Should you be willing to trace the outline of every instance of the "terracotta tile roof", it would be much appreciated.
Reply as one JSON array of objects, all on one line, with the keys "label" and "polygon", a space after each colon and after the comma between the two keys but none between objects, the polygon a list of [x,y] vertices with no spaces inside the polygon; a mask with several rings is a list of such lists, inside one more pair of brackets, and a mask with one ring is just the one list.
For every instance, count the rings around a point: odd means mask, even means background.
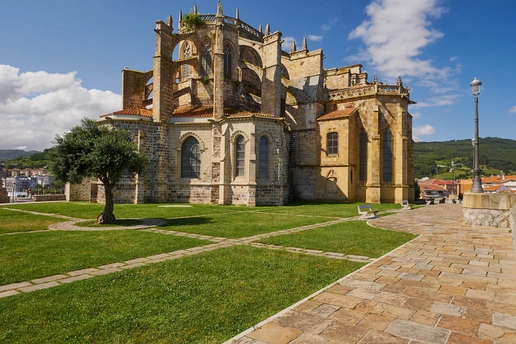
[{"label": "terracotta tile roof", "polygon": [[106,114],[99,117],[104,117],[112,115],[137,115],[147,117],[152,117],[152,110],[141,107],[137,107],[133,108],[120,110],[109,114]]},{"label": "terracotta tile roof", "polygon": [[[193,106],[187,105],[185,106],[181,106],[175,109],[173,113],[173,117],[209,117],[213,116],[213,106]],[[224,108],[224,115],[231,117],[244,117],[253,115],[263,117],[273,117],[273,115],[259,113],[255,113],[248,111],[230,107],[226,107],[228,108]]]},{"label": "terracotta tile roof", "polygon": [[427,184],[423,185],[420,185],[420,188],[423,190],[434,190],[441,191],[446,190],[446,189],[438,185],[432,184]]},{"label": "terracotta tile roof", "polygon": [[331,120],[336,119],[348,117],[350,116],[358,110],[357,108],[345,108],[347,109],[339,110],[335,110],[328,113],[324,114],[317,118],[317,121]]}]

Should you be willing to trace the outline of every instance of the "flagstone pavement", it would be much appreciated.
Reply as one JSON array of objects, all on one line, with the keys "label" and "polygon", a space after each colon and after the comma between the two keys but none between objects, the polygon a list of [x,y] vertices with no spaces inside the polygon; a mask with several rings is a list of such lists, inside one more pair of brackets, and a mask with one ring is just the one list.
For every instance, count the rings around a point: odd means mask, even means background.
[{"label": "flagstone pavement", "polygon": [[227,341],[226,344],[292,344],[345,343],[378,344],[398,343],[413,344],[427,343],[444,344],[516,344],[516,257],[512,243],[512,236],[508,229],[463,225],[462,220],[462,206],[458,204],[437,204],[375,219],[368,222],[374,226],[420,234],[415,239],[263,322]]}]

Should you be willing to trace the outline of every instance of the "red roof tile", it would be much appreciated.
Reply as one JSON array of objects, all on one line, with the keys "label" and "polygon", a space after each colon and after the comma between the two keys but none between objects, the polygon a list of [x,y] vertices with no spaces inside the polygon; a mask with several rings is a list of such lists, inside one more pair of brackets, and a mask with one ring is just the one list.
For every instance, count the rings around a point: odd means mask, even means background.
[{"label": "red roof tile", "polygon": [[335,110],[328,113],[324,114],[317,118],[317,121],[331,120],[336,119],[348,117],[350,116],[358,110],[357,108],[345,108],[347,109],[339,110]]},{"label": "red roof tile", "polygon": [[112,115],[137,115],[147,117],[152,117],[152,110],[141,107],[134,107],[136,108],[126,109],[121,110],[108,114],[106,114],[99,117],[104,117]]}]

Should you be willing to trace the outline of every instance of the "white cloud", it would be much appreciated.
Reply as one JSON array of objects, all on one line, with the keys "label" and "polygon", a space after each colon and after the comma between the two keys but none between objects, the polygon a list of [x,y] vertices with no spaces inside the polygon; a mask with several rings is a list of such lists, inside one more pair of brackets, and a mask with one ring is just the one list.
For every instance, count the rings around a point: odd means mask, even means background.
[{"label": "white cloud", "polygon": [[510,112],[515,112],[516,114],[516,106],[512,107],[509,111]]},{"label": "white cloud", "polygon": [[287,36],[283,38],[283,41],[281,46],[282,50],[286,51],[290,51],[291,50],[292,42],[295,42],[295,40],[293,37]]},{"label": "white cloud", "polygon": [[0,64],[0,116],[2,120],[2,132],[9,134],[0,136],[0,148],[7,149],[22,147],[28,150],[42,150],[51,147],[56,134],[61,135],[80,123],[80,119],[84,117],[96,119],[101,115],[120,109],[121,103],[121,96],[112,92],[93,89],[88,89],[81,87],[81,80],[76,78],[76,73],[72,72],[64,74],[43,72],[45,71],[20,73],[18,68]]},{"label": "white cloud", "polygon": [[435,133],[435,130],[431,125],[427,124],[426,125],[417,127],[414,127],[412,132],[413,134],[413,141],[418,142],[422,141],[421,136],[429,136]]},{"label": "white cloud", "polygon": [[307,36],[308,40],[313,41],[319,42],[322,41],[323,37],[324,36],[311,35],[309,35]]},{"label": "white cloud", "polygon": [[442,78],[446,76],[447,70],[435,67],[432,61],[419,58],[423,49],[443,36],[442,32],[431,28],[430,19],[439,18],[444,11],[443,7],[439,6],[439,0],[374,0],[366,9],[369,19],[364,21],[349,34],[348,39],[362,39],[366,46],[365,50],[360,53],[362,59],[366,57],[377,70],[387,77],[392,78],[399,76],[408,76]]},{"label": "white cloud", "polygon": [[338,18],[334,18],[327,23],[322,25],[321,28],[324,31],[328,31],[338,22]]}]

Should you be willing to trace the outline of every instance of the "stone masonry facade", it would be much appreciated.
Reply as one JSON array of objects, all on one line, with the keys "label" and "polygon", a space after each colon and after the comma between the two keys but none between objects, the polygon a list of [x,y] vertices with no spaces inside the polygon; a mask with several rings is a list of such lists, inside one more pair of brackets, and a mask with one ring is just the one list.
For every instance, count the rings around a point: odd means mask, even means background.
[{"label": "stone masonry facade", "polygon": [[[122,110],[100,116],[99,124],[127,129],[140,150],[149,158],[145,174],[124,178],[117,184],[114,197],[118,203],[170,202],[246,205],[283,205],[292,200],[335,202],[361,201],[370,203],[414,201],[414,184],[412,124],[408,108],[411,103],[410,90],[400,79],[393,85],[384,84],[375,78],[370,83],[360,64],[341,68],[324,69],[322,49],[309,51],[305,39],[300,49],[294,43],[288,53],[281,49],[282,32],[271,32],[269,25],[257,29],[242,21],[237,8],[235,17],[225,16],[220,1],[215,14],[201,15],[195,5],[192,12],[184,16],[180,13],[176,32],[170,15],[166,23],[158,20],[155,27],[156,48],[151,71],[136,71],[125,68],[122,72]],[[103,201],[103,188],[97,181],[86,181],[87,185],[71,187],[69,199],[80,198]]]}]

